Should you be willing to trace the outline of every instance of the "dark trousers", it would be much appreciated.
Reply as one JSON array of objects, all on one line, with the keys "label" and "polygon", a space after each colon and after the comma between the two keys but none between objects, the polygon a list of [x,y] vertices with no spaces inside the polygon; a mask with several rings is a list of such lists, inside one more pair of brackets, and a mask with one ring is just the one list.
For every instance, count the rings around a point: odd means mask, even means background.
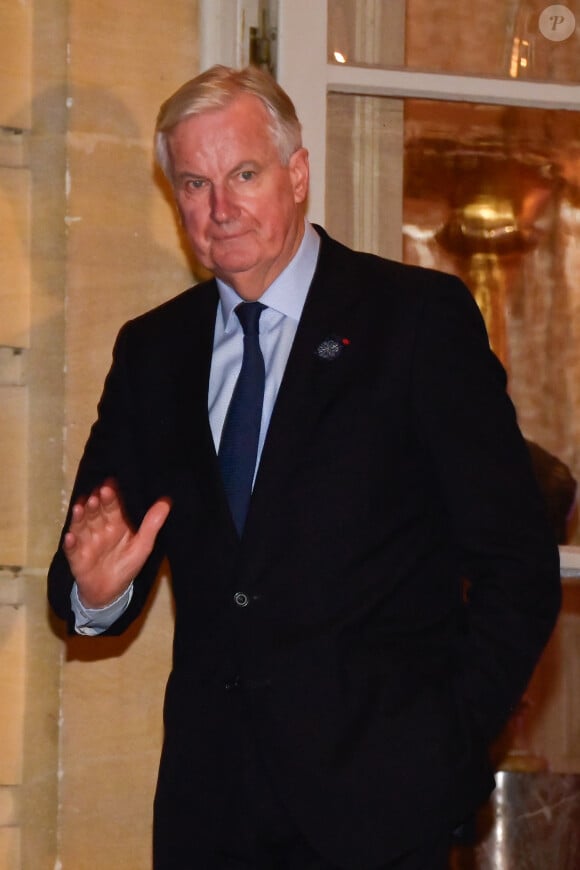
[{"label": "dark trousers", "polygon": [[[220,848],[221,855],[217,860],[214,870],[343,870],[340,866],[330,862],[316,852],[294,824],[289,813],[278,798],[251,739],[246,739],[244,780],[238,812],[230,830],[231,836],[224,835]],[[371,868],[361,865],[361,870],[448,870],[451,837],[446,835],[436,841],[420,847],[390,863]]]},{"label": "dark trousers", "polygon": [[[333,863],[317,853],[294,823],[290,814],[277,795],[251,736],[238,733],[237,771],[230,770],[222,790],[229,798],[220,819],[202,820],[185,816],[178,820],[172,817],[173,831],[165,829],[155,846],[154,870],[343,870],[340,864]],[[387,864],[380,864],[374,867],[361,863],[360,870],[448,870],[451,837],[443,834],[439,839],[419,846],[411,852]]]},{"label": "dark trousers", "polygon": [[[329,862],[314,852],[305,841],[298,837],[294,841],[283,844],[257,847],[253,855],[240,856],[224,855],[224,862],[215,865],[215,870],[343,870],[337,865]],[[371,868],[373,870],[449,870],[449,842],[447,836],[443,842],[433,843],[400,857],[394,861]],[[365,865],[364,870],[372,870]]]}]

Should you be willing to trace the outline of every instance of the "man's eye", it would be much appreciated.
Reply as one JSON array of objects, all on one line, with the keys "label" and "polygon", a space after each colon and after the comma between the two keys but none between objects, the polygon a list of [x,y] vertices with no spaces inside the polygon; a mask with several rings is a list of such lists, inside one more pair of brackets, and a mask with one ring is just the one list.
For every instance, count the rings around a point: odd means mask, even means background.
[{"label": "man's eye", "polygon": [[248,181],[252,179],[255,175],[255,172],[252,170],[245,170],[240,173],[240,178],[244,181]]},{"label": "man's eye", "polygon": [[204,179],[189,179],[186,184],[187,188],[197,190],[202,189],[204,185]]}]

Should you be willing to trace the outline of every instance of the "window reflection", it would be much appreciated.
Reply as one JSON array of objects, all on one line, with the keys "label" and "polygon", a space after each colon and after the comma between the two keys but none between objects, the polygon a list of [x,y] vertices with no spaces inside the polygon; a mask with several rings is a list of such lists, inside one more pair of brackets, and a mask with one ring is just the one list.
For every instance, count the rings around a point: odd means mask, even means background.
[{"label": "window reflection", "polygon": [[525,435],[564,461],[580,479],[580,247],[580,115],[570,112],[409,101],[405,104],[404,259],[409,262],[442,269],[459,275],[471,289],[486,320],[492,344],[508,371],[510,391]]},{"label": "window reflection", "polygon": [[[328,101],[328,135],[327,228],[346,244],[459,275],[469,287],[484,314],[494,349],[508,370],[509,388],[525,436],[564,462],[580,480],[580,113],[563,111],[331,94]],[[389,247],[391,236],[400,239],[403,226],[402,252]],[[578,532],[572,543],[580,543]]]},{"label": "window reflection", "polygon": [[573,83],[580,81],[580,1],[570,0],[564,4],[553,4],[546,0],[475,0],[460,4],[450,0],[328,0],[328,56],[330,62],[336,62],[335,52],[339,52],[349,63],[388,67],[401,65],[411,69],[459,74],[529,79],[548,82]]}]

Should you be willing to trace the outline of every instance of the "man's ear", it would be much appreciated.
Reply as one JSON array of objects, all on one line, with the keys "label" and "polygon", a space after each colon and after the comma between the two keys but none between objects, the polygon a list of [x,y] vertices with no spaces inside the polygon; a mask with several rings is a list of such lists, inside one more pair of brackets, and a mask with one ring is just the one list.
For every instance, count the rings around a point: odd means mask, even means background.
[{"label": "man's ear", "polygon": [[308,151],[304,148],[300,148],[292,154],[289,160],[289,167],[290,175],[294,191],[295,203],[303,203],[306,199],[308,194],[309,180],[309,166]]}]

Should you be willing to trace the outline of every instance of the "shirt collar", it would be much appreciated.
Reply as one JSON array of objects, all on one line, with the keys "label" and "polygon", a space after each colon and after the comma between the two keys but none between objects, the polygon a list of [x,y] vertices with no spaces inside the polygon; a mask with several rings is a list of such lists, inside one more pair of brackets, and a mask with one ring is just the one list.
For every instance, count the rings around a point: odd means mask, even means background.
[{"label": "shirt collar", "polygon": [[[305,221],[305,230],[303,238],[295,256],[261,296],[260,301],[265,305],[298,322],[300,318],[316,266],[320,244],[320,237],[311,224]],[[235,307],[243,300],[230,285],[216,278],[220,300],[220,309],[225,331],[229,332],[232,327],[231,318]]]}]

